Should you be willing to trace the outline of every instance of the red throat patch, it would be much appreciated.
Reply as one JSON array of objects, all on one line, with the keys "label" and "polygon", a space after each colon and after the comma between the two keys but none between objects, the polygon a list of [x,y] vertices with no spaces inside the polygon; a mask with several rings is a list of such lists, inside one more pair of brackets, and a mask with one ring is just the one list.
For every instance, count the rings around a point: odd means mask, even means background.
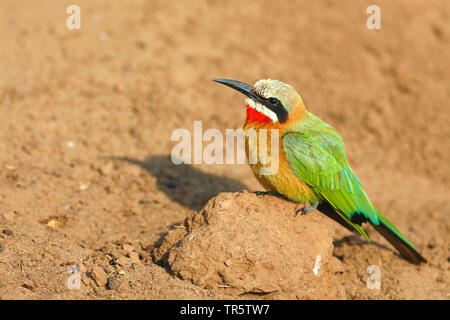
[{"label": "red throat patch", "polygon": [[246,122],[249,123],[255,123],[253,122],[262,123],[272,123],[273,121],[269,117],[262,113],[252,108],[248,105],[246,105],[246,115],[247,117]]}]

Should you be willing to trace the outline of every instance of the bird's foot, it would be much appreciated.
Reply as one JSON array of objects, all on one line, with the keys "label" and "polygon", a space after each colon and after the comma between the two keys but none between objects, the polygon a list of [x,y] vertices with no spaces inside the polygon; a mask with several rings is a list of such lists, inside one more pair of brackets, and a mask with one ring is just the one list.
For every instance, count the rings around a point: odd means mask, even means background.
[{"label": "bird's foot", "polygon": [[301,215],[304,215],[309,213],[317,209],[319,202],[317,202],[313,204],[312,205],[303,207],[299,209],[296,211],[295,215],[296,217],[298,213],[301,213]]},{"label": "bird's foot", "polygon": [[258,196],[267,195],[271,193],[267,191],[266,191],[255,191],[254,193]]}]

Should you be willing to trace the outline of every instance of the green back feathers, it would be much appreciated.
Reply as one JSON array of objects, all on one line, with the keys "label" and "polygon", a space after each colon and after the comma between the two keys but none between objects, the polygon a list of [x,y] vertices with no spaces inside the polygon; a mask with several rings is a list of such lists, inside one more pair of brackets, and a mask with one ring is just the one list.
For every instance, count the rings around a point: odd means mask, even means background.
[{"label": "green back feathers", "polygon": [[329,202],[342,217],[353,227],[368,239],[367,235],[362,227],[352,219],[356,218],[356,222],[370,220],[373,224],[378,224],[378,216],[376,211],[364,191],[358,179],[349,165],[344,150],[344,144],[342,138],[334,129],[309,112],[301,124],[291,130],[287,131],[283,137],[283,147],[290,165],[296,174],[315,191],[320,198]]}]

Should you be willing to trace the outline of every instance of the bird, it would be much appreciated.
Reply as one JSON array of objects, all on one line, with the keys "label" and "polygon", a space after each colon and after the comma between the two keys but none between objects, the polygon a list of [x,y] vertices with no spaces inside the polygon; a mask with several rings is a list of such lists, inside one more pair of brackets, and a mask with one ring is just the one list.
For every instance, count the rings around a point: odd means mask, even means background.
[{"label": "bird", "polygon": [[[261,163],[249,163],[255,176],[266,190],[265,192],[278,194],[288,199],[305,205],[299,211],[303,216],[317,209],[335,220],[348,229],[360,233],[370,244],[370,239],[363,226],[364,223],[369,223],[389,242],[396,248],[405,259],[414,264],[426,263],[426,260],[407,239],[372,203],[359,180],[349,164],[345,151],[343,139],[334,128],[307,110],[300,95],[294,87],[279,80],[265,79],[259,80],[252,86],[239,81],[226,79],[211,79],[214,81],[232,88],[245,95],[246,118],[243,130],[246,134],[251,130],[258,132],[265,128],[269,139],[271,130],[276,129],[279,137],[278,170],[271,174],[263,174]],[[257,146],[250,145],[249,139],[246,139],[246,153],[255,152]]]}]

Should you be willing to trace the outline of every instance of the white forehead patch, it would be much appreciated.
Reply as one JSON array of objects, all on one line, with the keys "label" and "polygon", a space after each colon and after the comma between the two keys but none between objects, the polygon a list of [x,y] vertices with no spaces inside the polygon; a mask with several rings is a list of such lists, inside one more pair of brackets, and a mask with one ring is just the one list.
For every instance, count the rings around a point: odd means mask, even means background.
[{"label": "white forehead patch", "polygon": [[265,106],[249,98],[245,98],[245,103],[251,107],[253,109],[254,109],[270,118],[273,122],[274,123],[278,121],[278,117],[277,116],[273,111],[269,109]]},{"label": "white forehead patch", "polygon": [[265,98],[269,98],[277,95],[278,92],[278,94],[286,92],[286,86],[283,82],[276,80],[266,79],[262,79],[264,80],[260,80],[255,83],[254,88],[255,93]]}]

